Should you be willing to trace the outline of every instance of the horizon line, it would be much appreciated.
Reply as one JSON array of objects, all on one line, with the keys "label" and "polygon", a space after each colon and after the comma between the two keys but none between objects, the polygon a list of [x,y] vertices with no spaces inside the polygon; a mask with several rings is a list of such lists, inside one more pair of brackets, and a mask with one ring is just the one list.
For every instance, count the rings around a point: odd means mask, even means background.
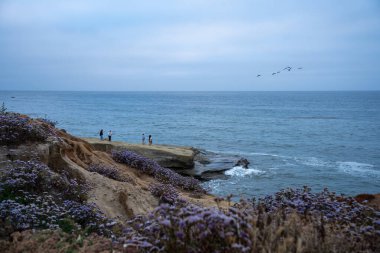
[{"label": "horizon line", "polygon": [[9,90],[5,89],[5,90],[0,89],[0,91],[9,92],[365,92],[380,91],[380,89],[358,90]]}]

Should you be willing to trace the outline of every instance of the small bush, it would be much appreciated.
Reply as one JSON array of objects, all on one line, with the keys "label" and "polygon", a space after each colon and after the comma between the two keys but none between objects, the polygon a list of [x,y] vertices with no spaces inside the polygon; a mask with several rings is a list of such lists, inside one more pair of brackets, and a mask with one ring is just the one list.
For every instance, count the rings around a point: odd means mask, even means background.
[{"label": "small bush", "polygon": [[6,114],[7,112],[7,108],[5,107],[5,103],[3,102],[1,107],[0,108],[0,114]]},{"label": "small bush", "polygon": [[95,172],[106,177],[113,179],[117,181],[124,182],[130,182],[133,180],[121,174],[120,173],[116,168],[113,168],[108,166],[96,164],[91,164],[88,168],[89,171],[91,172]]},{"label": "small bush", "polygon": [[177,201],[178,201],[179,195],[176,189],[172,186],[168,184],[152,184],[154,185],[150,185],[149,189],[153,196],[154,196],[160,199],[160,201],[164,203],[173,204]]}]

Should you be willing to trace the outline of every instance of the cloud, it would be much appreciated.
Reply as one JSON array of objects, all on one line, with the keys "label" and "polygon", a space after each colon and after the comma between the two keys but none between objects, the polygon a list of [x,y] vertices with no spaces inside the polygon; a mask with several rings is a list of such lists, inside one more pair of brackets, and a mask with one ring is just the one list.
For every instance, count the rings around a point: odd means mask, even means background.
[{"label": "cloud", "polygon": [[[82,87],[92,87],[89,83],[111,80],[115,83],[109,85],[116,89],[118,83],[158,83],[167,89],[171,88],[170,83],[183,83],[182,88],[193,87],[188,80],[200,80],[200,87],[219,88],[216,83],[223,83],[220,89],[236,88],[246,90],[256,73],[269,73],[286,65],[307,65],[296,87],[309,76],[317,84],[319,73],[327,73],[331,81],[342,80],[343,74],[352,76],[351,82],[361,80],[361,76],[371,72],[379,66],[380,50],[380,19],[369,0],[360,5],[353,1],[348,1],[344,7],[329,1],[314,3],[300,3],[294,0],[283,3],[252,1],[99,1],[49,1],[45,0],[27,1],[12,1],[0,2],[0,80],[10,80],[21,83],[25,80],[37,80],[47,82],[66,78],[81,83]],[[265,84],[275,85],[274,79],[262,79],[262,88]],[[292,83],[287,81],[287,75],[276,79]],[[360,68],[361,72],[347,71]],[[328,83],[325,76],[322,81]]]},{"label": "cloud", "polygon": [[99,5],[95,0],[92,4],[88,1],[73,1],[69,0],[65,1],[52,1],[44,0],[42,1],[5,1],[0,4],[0,22],[2,25],[21,26],[28,26],[32,24],[46,25],[51,25],[58,22],[67,22],[69,18],[89,14],[100,10]]}]

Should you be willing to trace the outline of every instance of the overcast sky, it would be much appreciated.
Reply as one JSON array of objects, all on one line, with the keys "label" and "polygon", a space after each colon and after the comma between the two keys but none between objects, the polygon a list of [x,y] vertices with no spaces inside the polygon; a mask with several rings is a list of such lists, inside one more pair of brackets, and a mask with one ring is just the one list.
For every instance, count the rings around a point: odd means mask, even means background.
[{"label": "overcast sky", "polygon": [[[279,90],[380,90],[380,0],[346,0],[290,1],[190,0],[164,1],[152,0],[125,1],[69,0],[61,1],[41,0],[0,0],[0,90],[134,90]],[[284,71],[279,74],[271,75],[287,66],[293,66],[292,71]]]}]

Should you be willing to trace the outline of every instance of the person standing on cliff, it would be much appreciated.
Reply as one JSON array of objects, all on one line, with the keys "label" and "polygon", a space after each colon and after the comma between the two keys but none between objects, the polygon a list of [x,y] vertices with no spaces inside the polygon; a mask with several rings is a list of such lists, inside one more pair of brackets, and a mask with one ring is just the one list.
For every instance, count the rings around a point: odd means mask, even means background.
[{"label": "person standing on cliff", "polygon": [[149,140],[148,138],[149,144],[150,145],[152,145],[152,135],[149,135]]},{"label": "person standing on cliff", "polygon": [[100,139],[101,140],[103,140],[103,129],[101,129],[99,133]]},{"label": "person standing on cliff", "polygon": [[109,130],[108,135],[108,140],[111,141],[112,136],[112,132],[113,131]]},{"label": "person standing on cliff", "polygon": [[142,145],[145,145],[145,134],[143,132],[142,137]]}]

